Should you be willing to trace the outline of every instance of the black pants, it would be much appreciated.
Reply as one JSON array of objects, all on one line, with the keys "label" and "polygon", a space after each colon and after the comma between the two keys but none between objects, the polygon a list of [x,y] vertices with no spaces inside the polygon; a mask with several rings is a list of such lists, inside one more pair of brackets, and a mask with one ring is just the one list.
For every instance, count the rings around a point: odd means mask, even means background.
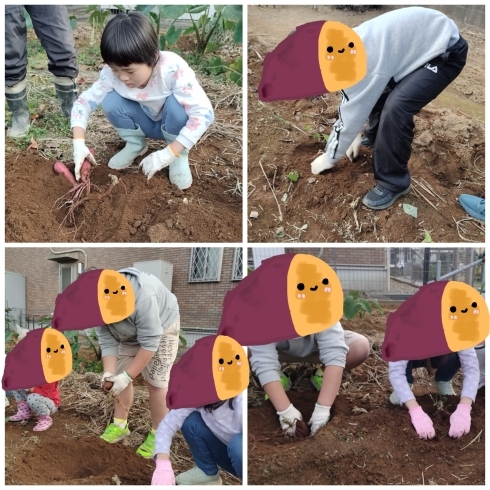
[{"label": "black pants", "polygon": [[[35,32],[47,54],[49,60],[48,69],[54,76],[75,78],[78,74],[77,54],[74,43],[72,30],[66,6],[56,5],[24,5],[30,16]],[[27,56],[26,39],[27,31],[22,5],[5,5],[5,84],[10,87],[25,79],[27,68]]]},{"label": "black pants", "polygon": [[413,72],[397,83],[391,80],[370,114],[364,133],[374,143],[373,162],[373,169],[376,182],[385,188],[395,192],[405,190],[410,184],[410,176],[408,166],[414,133],[414,123],[413,116],[419,112],[423,107],[433,100],[459,75],[466,63],[468,44],[461,36],[456,44],[452,46],[443,54],[433,59]]}]

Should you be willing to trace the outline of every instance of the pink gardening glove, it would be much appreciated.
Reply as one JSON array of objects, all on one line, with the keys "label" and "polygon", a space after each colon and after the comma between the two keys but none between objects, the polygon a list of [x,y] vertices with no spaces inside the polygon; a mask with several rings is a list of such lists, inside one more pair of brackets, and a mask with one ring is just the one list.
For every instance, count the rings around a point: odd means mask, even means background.
[{"label": "pink gardening glove", "polygon": [[449,435],[450,437],[459,438],[469,433],[471,424],[471,418],[470,414],[472,407],[469,405],[459,403],[455,411],[450,418],[450,424]]},{"label": "pink gardening glove", "polygon": [[156,468],[153,474],[151,485],[175,485],[175,476],[171,464],[170,460],[156,459]]},{"label": "pink gardening glove", "polygon": [[409,415],[410,413],[412,423],[416,431],[420,438],[425,439],[431,439],[435,437],[435,432],[432,421],[428,415],[423,411],[422,407],[419,406],[409,409]]}]

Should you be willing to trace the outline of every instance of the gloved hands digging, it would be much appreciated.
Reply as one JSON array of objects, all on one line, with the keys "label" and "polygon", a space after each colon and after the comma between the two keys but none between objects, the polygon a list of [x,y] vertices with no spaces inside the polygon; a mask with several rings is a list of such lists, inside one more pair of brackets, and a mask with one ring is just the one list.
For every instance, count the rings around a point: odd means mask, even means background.
[{"label": "gloved hands digging", "polygon": [[119,395],[133,380],[127,373],[125,370],[124,372],[118,375],[112,375],[114,376],[107,377],[105,381],[112,382],[115,383],[110,391],[114,396]]},{"label": "gloved hands digging", "polygon": [[421,406],[417,406],[410,409],[409,412],[411,419],[413,425],[416,431],[420,438],[425,439],[431,439],[435,437],[435,432],[432,421],[428,415],[424,412]]},{"label": "gloved hands digging", "polygon": [[471,424],[471,416],[470,414],[472,407],[469,405],[459,403],[455,411],[450,418],[450,423],[449,436],[455,438],[459,438],[469,433]]},{"label": "gloved hands digging", "polygon": [[155,173],[169,166],[172,162],[176,160],[177,156],[172,150],[169,145],[165,149],[158,151],[154,152],[148,156],[143,159],[140,164],[142,168],[143,173],[147,176],[148,180],[152,178]]},{"label": "gloved hands digging", "polygon": [[170,460],[156,459],[156,468],[153,474],[151,485],[175,485],[175,477]]},{"label": "gloved hands digging", "polygon": [[316,403],[314,411],[308,424],[311,429],[311,435],[314,435],[319,429],[327,424],[330,418],[330,413],[331,407],[326,407]]},{"label": "gloved hands digging", "polygon": [[75,177],[78,182],[80,179],[80,171],[83,163],[85,159],[89,160],[93,165],[98,165],[94,157],[87,146],[85,144],[85,140],[82,138],[73,139],[73,155],[75,166]]},{"label": "gloved hands digging", "polygon": [[287,409],[281,412],[277,412],[281,426],[282,430],[284,431],[286,436],[291,437],[295,437],[296,429],[296,424],[297,420],[303,420],[302,414],[291,404]]}]

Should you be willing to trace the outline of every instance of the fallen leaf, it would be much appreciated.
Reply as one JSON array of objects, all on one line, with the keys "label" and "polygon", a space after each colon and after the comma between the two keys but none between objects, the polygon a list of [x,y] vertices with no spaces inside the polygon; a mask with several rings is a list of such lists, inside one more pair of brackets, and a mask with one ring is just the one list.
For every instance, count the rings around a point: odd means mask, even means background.
[{"label": "fallen leaf", "polygon": [[250,214],[250,218],[258,218],[259,214],[257,211],[252,211]]},{"label": "fallen leaf", "polygon": [[45,104],[40,104],[38,108],[38,112],[42,112],[45,108]]},{"label": "fallen leaf", "polygon": [[38,148],[38,144],[34,138],[32,136],[31,139],[31,143],[27,149],[32,149],[37,150]]},{"label": "fallen leaf", "polygon": [[312,177],[311,177],[307,179],[307,183],[310,184],[312,184],[316,182],[316,178]]},{"label": "fallen leaf", "polygon": [[34,120],[40,117],[39,116],[38,114],[31,114],[30,117],[31,120]]},{"label": "fallen leaf", "polygon": [[282,198],[281,200],[282,202],[286,202],[288,195],[287,193],[284,193]]},{"label": "fallen leaf", "polygon": [[307,229],[308,225],[306,224],[305,224],[301,227],[301,231],[302,229],[303,231]]},{"label": "fallen leaf", "polygon": [[407,214],[415,218],[417,218],[417,207],[404,203],[403,204],[403,211]]},{"label": "fallen leaf", "polygon": [[368,413],[368,411],[366,409],[357,407],[356,405],[352,410],[352,412],[356,413],[357,414],[364,413]]}]

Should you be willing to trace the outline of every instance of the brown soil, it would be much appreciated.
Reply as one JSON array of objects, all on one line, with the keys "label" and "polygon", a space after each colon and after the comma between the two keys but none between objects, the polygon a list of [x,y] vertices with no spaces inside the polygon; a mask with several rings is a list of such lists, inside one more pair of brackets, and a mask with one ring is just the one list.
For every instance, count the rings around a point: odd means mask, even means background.
[{"label": "brown soil", "polygon": [[231,186],[227,178],[220,179],[203,175],[213,170],[221,176],[226,176],[226,170],[210,162],[221,151],[219,142],[209,137],[206,145],[194,150],[194,158],[200,160],[199,171],[200,179],[193,172],[194,184],[184,192],[170,184],[166,170],[147,181],[136,165],[127,171],[115,172],[104,165],[118,149],[114,144],[96,158],[101,164],[93,170],[90,181],[104,192],[110,184],[108,174],[116,174],[121,181],[113,190],[110,197],[85,202],[75,210],[75,226],[61,225],[68,209],[55,210],[55,201],[69,191],[70,185],[64,178],[54,173],[52,169],[53,161],[45,159],[32,150],[6,154],[6,242],[182,242],[241,242],[241,198],[227,191]]},{"label": "brown soil", "polygon": [[[77,434],[75,427],[84,424],[90,425],[90,420],[77,416],[75,412],[63,410],[63,400],[59,409],[53,417],[54,422],[51,428],[43,432],[32,432],[35,422],[32,418],[27,424],[8,422],[5,429],[5,484],[13,485],[150,485],[155,466],[152,460],[146,460],[136,454],[136,447],[128,447],[124,442],[109,444],[97,437]],[[171,457],[173,470],[176,474],[189,470],[194,466],[192,456],[180,432],[174,437]],[[237,480],[222,471],[221,476],[225,484],[237,485]],[[15,403],[11,397],[11,404],[6,410],[6,416],[12,415],[16,412]],[[130,430],[138,430],[130,422]],[[140,381],[137,386],[145,383]]]},{"label": "brown soil", "polygon": [[[412,426],[406,409],[391,405],[388,399],[391,390],[386,374],[386,364],[378,357],[386,322],[387,311],[383,314],[377,313],[364,318],[343,322],[343,326],[368,336],[375,346],[365,364],[344,375],[340,391],[332,408],[332,417],[328,424],[313,437],[290,439],[282,435],[274,408],[270,402],[264,400],[262,390],[249,390],[248,431],[248,484],[344,485],[435,484],[484,484],[485,480],[485,388],[479,391],[472,412],[471,432],[459,440],[448,437],[449,418],[459,401],[459,397],[448,397],[441,409],[433,403],[436,399],[424,370],[416,370],[414,390],[418,402],[432,418],[436,432],[436,438],[429,441],[420,440]],[[293,382],[293,388],[287,395],[307,422],[311,416],[318,395],[308,380],[315,367],[300,365],[282,365]],[[457,393],[461,388],[461,377],[459,372],[453,381]],[[483,430],[480,439],[467,446]]]},{"label": "brown soil", "polygon": [[[374,212],[358,204],[374,184],[371,162],[372,150],[363,148],[356,161],[350,162],[345,156],[333,170],[314,176],[309,165],[325,145],[320,139],[331,132],[331,126],[335,122],[340,98],[336,93],[310,99],[263,104],[258,99],[257,90],[262,70],[262,58],[298,25],[312,20],[331,19],[353,26],[383,13],[384,9],[362,13],[339,11],[322,5],[316,13],[311,6],[278,6],[274,10],[275,21],[270,23],[271,9],[251,6],[249,10],[248,121],[249,215],[253,211],[259,212],[258,218],[249,218],[249,242],[325,242],[422,242],[426,229],[434,242],[484,241],[484,233],[480,222],[468,221],[459,223],[459,232],[455,222],[468,217],[456,199],[463,193],[484,197],[485,144],[484,139],[484,35],[475,29],[459,28],[470,46],[467,65],[457,80],[415,117],[415,135],[409,167],[412,177],[420,182],[424,180],[433,188],[433,196],[414,184],[435,207],[429,204],[413,190],[388,210]],[[418,217],[414,219],[403,211],[402,202],[418,207]],[[278,206],[260,166],[260,161],[280,203],[283,221],[279,221]],[[299,173],[299,180],[293,183],[286,176],[294,171]]]}]

